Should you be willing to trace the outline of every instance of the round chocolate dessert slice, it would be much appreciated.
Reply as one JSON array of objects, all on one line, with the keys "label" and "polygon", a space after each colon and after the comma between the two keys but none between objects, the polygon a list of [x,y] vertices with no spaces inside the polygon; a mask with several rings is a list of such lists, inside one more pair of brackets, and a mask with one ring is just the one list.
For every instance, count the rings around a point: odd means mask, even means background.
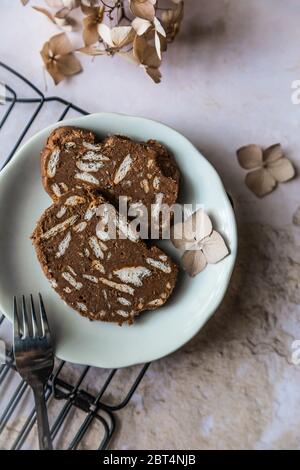
[{"label": "round chocolate dessert slice", "polygon": [[82,315],[94,320],[102,320],[121,324],[125,322],[132,323],[135,317],[145,310],[153,310],[165,303],[173,291],[177,276],[177,266],[163,251],[156,247],[148,248],[126,221],[122,220],[111,204],[103,197],[91,190],[75,189],[60,197],[58,201],[49,207],[39,220],[32,236],[33,243],[43,270],[55,290],[68,304]]},{"label": "round chocolate dessert slice", "polygon": [[149,221],[151,216],[151,210],[158,214],[160,207],[164,204],[171,206],[176,202],[178,196],[179,182],[179,171],[173,157],[164,146],[153,140],[146,143],[136,142],[126,137],[120,136],[109,136],[101,142],[97,142],[94,134],[88,130],[71,127],[60,127],[51,132],[41,156],[42,177],[44,186],[53,200],[57,200],[63,194],[79,185],[100,190],[104,195],[108,196],[116,203],[120,196],[126,196],[132,211],[144,205],[148,211]]}]

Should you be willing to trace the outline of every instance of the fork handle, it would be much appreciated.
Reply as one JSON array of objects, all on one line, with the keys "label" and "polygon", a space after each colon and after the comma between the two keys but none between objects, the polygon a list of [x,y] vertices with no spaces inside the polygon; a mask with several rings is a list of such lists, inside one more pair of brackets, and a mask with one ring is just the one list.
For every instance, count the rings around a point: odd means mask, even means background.
[{"label": "fork handle", "polygon": [[35,401],[37,422],[38,430],[39,446],[40,450],[53,450],[53,448],[50,431],[47,411],[44,393],[44,387],[33,388],[34,397]]}]

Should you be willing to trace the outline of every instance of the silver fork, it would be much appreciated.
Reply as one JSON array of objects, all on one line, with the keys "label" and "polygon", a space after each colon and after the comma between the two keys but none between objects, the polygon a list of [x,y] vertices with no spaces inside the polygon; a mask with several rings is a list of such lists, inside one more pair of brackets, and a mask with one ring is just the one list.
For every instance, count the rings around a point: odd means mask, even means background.
[{"label": "silver fork", "polygon": [[54,364],[54,356],[49,327],[43,301],[40,293],[39,296],[39,307],[37,315],[32,294],[29,301],[30,307],[29,312],[26,305],[25,295],[22,296],[22,302],[21,315],[19,315],[16,297],[14,297],[14,351],[16,367],[22,378],[26,381],[33,391],[35,402],[39,441],[39,447],[43,450],[53,450],[44,393],[45,386],[53,370]]}]

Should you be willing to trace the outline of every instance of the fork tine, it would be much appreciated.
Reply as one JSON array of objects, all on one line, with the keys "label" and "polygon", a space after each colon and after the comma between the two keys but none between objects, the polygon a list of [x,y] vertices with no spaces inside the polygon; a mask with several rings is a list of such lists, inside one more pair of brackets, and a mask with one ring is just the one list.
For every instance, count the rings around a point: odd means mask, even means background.
[{"label": "fork tine", "polygon": [[43,333],[43,336],[48,336],[50,335],[50,331],[48,322],[44,305],[42,297],[40,293],[38,294],[39,298],[39,311],[41,319],[41,325]]},{"label": "fork tine", "polygon": [[13,299],[13,304],[14,322],[14,336],[16,337],[20,337],[21,335],[20,323],[18,314],[17,301],[16,296],[14,296]]},{"label": "fork tine", "polygon": [[23,332],[23,337],[25,338],[29,336],[28,320],[27,313],[25,297],[26,296],[22,295],[22,314]]},{"label": "fork tine", "polygon": [[31,293],[30,296],[30,309],[31,319],[32,323],[33,337],[38,336],[38,330],[37,319],[34,304],[33,297]]}]

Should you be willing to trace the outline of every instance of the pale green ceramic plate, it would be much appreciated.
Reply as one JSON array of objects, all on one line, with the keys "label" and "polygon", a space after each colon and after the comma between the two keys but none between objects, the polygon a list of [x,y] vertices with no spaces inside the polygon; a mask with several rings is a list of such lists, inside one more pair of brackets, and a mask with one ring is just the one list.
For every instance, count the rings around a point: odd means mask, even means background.
[{"label": "pale green ceramic plate", "polygon": [[[196,334],[218,307],[226,291],[236,258],[237,244],[236,225],[233,210],[220,179],[214,168],[188,140],[174,130],[158,122],[124,115],[100,113],[65,121],[64,124],[84,127],[93,130],[100,138],[110,134],[122,134],[139,140],[158,139],[173,152],[182,174],[181,203],[202,203],[214,222],[214,226],[224,237],[230,249],[230,255],[216,265],[209,265],[202,273],[192,279],[181,273],[174,295],[166,305],[154,312],[146,313],[132,326],[120,326],[98,322],[90,322],[68,307],[51,288],[42,271],[29,238],[38,219],[44,210],[51,202],[41,185],[39,154],[50,131],[59,124],[54,125],[40,132],[28,141],[15,155],[13,159],[0,174],[0,309],[12,320],[12,299],[15,294],[42,292],[56,345],[56,354],[60,358],[71,362],[109,368],[123,367],[158,359],[178,349]],[[176,251],[167,240],[163,245],[164,249],[178,259]]]}]

